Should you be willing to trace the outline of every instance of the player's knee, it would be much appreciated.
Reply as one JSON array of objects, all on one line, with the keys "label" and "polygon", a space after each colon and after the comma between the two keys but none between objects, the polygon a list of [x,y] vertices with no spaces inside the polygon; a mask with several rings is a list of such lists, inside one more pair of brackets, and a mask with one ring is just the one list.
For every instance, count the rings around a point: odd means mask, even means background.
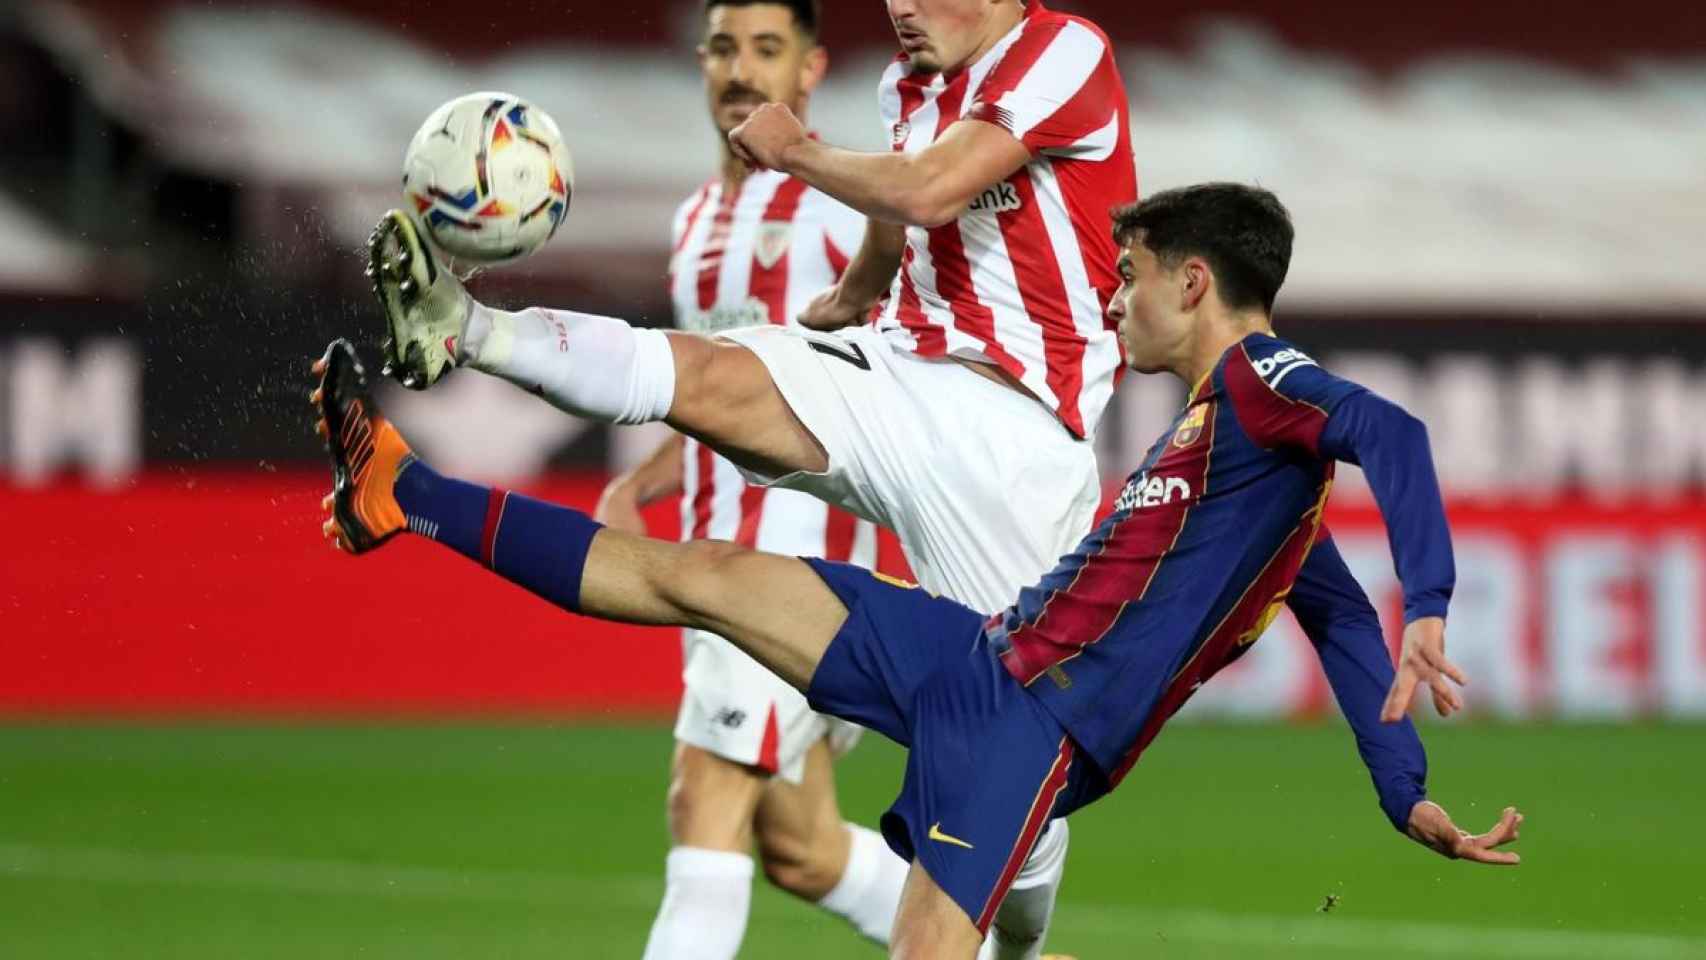
[{"label": "player's knee", "polygon": [[745,417],[746,409],[760,393],[755,375],[764,373],[762,366],[748,349],[730,343],[692,335],[673,335],[670,340],[676,366],[676,388],[669,418],[675,422],[705,428]]},{"label": "player's knee", "polygon": [[808,859],[793,855],[793,850],[783,854],[767,849],[762,851],[762,869],[767,880],[776,887],[801,898],[813,901],[820,899],[835,885],[835,878],[829,876]]},{"label": "player's knee", "polygon": [[[666,795],[666,812],[672,839],[678,844],[711,849],[746,850],[751,842],[750,824],[758,790],[755,784],[746,782],[751,776],[736,766],[702,754],[698,756],[685,755],[679,758]],[[689,755],[694,748],[684,748],[683,753]]]},{"label": "player's knee", "polygon": [[704,402],[703,394],[714,387],[713,365],[715,354],[714,345],[708,338],[691,334],[671,334],[669,338],[676,374],[675,399],[672,405],[672,417],[678,407],[694,407]]},{"label": "player's knee", "polygon": [[699,807],[698,792],[688,780],[679,776],[672,779],[666,795],[666,810],[671,836],[679,841],[687,834],[691,832],[694,819]]},{"label": "player's knee", "polygon": [[845,866],[844,859],[835,856],[840,845],[820,841],[826,838],[804,837],[790,832],[771,830],[759,830],[758,845],[763,872],[771,884],[794,895],[813,902],[821,899],[837,886]]}]

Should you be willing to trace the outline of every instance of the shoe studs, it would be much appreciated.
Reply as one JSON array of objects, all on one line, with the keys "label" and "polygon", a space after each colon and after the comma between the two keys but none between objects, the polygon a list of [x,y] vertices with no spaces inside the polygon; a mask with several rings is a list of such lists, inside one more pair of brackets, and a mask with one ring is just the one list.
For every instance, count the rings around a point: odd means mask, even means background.
[{"label": "shoe studs", "polygon": [[[369,254],[366,275],[381,306],[389,314],[405,314],[416,309],[437,275],[431,254],[414,248],[410,228],[400,213],[392,212],[379,221],[369,236]],[[412,390],[425,390],[430,381],[424,366],[425,359],[418,345],[408,345],[401,350],[393,339],[384,346],[385,363],[382,373]],[[427,273],[424,277],[413,274],[414,262],[422,257]],[[393,333],[397,321],[393,316]]]}]

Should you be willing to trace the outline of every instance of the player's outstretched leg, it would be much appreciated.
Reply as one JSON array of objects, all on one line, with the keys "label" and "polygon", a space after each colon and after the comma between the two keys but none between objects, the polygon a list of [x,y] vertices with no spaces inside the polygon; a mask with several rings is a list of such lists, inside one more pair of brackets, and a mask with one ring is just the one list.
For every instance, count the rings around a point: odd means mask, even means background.
[{"label": "player's outstretched leg", "polygon": [[404,530],[420,534],[451,548],[564,609],[608,620],[654,625],[690,626],[724,636],[790,685],[805,690],[825,650],[846,617],[846,607],[805,562],[712,541],[679,544],[608,531],[579,511],[441,476],[412,454],[397,429],[382,415],[370,393],[365,370],[351,344],[339,339],[313,367],[322,379],[311,397],[333,467],[334,491],[326,500],[326,535],[352,554],[373,550]]},{"label": "player's outstretched leg", "polygon": [[662,420],[744,465],[778,476],[799,471],[822,472],[828,459],[817,441],[795,417],[763,362],[746,347],[700,335],[635,328],[620,319],[571,311],[536,308],[518,312],[492,310],[473,300],[454,275],[437,262],[432,248],[404,212],[392,210],[382,218],[371,236],[368,274],[388,323],[387,371],[411,388],[426,389],[455,366],[466,366],[508,380],[571,414],[604,422],[630,424]]}]

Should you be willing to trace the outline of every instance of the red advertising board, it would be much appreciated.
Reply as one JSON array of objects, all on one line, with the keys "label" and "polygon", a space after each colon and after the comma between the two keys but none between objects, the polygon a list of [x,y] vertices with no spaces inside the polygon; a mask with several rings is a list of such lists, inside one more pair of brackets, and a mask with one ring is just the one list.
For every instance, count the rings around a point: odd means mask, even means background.
[{"label": "red advertising board", "polygon": [[[670,707],[679,688],[679,643],[673,631],[607,625],[565,614],[432,544],[407,538],[359,560],[338,554],[320,537],[320,501],[328,483],[322,473],[153,472],[109,495],[67,485],[29,493],[0,486],[0,507],[8,521],[8,544],[0,563],[0,713],[355,713],[659,711]],[[597,499],[599,477],[573,476],[542,482],[530,491],[587,509]]]},{"label": "red advertising board", "polygon": [[[670,710],[679,689],[679,646],[675,631],[607,625],[565,614],[430,544],[409,538],[359,561],[337,554],[319,537],[319,502],[325,481],[317,471],[156,470],[110,494],[70,484],[29,491],[0,486],[7,549],[0,553],[0,714],[244,714],[293,715],[662,713]],[[1706,714],[1706,499],[1609,506],[1567,497],[1493,505],[1457,504],[1452,509],[1459,576],[1449,635],[1452,654],[1473,675],[1468,697],[1473,713],[1605,717]],[[1250,655],[1202,691],[1192,711],[1261,716],[1312,714],[1331,702],[1308,644],[1284,617]],[[1388,617],[1396,619],[1401,602],[1376,512],[1345,496],[1328,521],[1354,569]],[[595,500],[602,477],[561,474],[529,487],[529,492],[586,508]],[[660,535],[674,532],[673,508],[665,503],[651,512]]]}]

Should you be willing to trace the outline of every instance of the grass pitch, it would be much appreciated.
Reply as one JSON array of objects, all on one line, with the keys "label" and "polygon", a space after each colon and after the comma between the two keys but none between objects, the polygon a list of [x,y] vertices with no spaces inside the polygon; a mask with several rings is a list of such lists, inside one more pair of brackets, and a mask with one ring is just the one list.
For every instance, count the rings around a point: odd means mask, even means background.
[{"label": "grass pitch", "polygon": [[[301,958],[638,957],[661,892],[668,730],[660,726],[156,727],[0,726],[0,957]],[[1528,813],[1519,869],[1449,864],[1390,830],[1343,727],[1176,726],[1168,730],[1117,793],[1073,818],[1073,848],[1051,945],[1084,957],[1706,958],[1706,826],[1706,727],[1458,727],[1427,730],[1433,795],[1471,828],[1486,829],[1506,802]],[[870,958],[879,955],[839,923],[760,884],[742,957]],[[898,784],[900,751],[873,734],[839,766],[844,812],[872,824]]]}]

